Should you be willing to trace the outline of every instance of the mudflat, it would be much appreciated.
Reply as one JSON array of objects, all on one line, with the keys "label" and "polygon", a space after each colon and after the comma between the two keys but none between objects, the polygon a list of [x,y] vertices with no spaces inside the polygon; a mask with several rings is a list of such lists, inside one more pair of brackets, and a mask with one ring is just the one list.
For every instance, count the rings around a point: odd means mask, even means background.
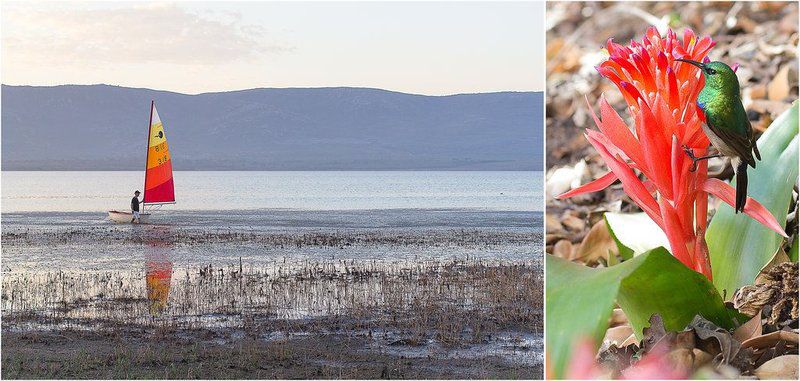
[{"label": "mudflat", "polygon": [[538,378],[542,377],[542,328],[541,213],[470,210],[325,211],[175,212],[158,225],[113,225],[90,213],[20,213],[3,216],[2,373],[6,378]]}]

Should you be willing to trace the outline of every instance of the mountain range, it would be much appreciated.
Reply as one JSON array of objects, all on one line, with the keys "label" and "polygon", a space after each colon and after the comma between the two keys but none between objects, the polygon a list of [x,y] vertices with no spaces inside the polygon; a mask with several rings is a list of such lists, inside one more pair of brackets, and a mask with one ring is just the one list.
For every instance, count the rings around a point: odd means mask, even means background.
[{"label": "mountain range", "polygon": [[142,170],[144,166],[150,101],[154,100],[166,130],[174,170],[542,170],[543,97],[541,92],[506,92],[429,96],[366,88],[266,88],[192,95],[155,90],[104,85],[18,86],[2,85],[2,170]]}]

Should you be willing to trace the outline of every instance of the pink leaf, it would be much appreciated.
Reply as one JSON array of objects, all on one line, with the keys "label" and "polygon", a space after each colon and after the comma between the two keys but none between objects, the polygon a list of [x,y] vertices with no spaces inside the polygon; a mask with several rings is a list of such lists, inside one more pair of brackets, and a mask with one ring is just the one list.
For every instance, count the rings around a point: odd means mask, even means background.
[{"label": "pink leaf", "polygon": [[609,137],[599,131],[587,129],[586,131],[586,135],[602,143],[609,151],[613,156],[619,156],[623,158],[623,161],[626,161],[630,159],[625,152],[614,144],[609,138]]},{"label": "pink leaf", "polygon": [[[781,226],[769,210],[752,198],[748,197],[743,212],[763,225],[784,237],[789,238]],[[709,178],[701,185],[701,189],[716,196],[731,206],[735,205],[735,189],[728,184],[718,179],[713,178]]]}]

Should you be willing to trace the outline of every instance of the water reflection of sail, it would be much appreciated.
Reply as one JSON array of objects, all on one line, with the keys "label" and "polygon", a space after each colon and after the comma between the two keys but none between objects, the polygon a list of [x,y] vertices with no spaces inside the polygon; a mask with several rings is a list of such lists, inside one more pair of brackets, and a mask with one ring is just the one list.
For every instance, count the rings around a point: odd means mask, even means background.
[{"label": "water reflection of sail", "polygon": [[146,239],[147,246],[146,261],[146,274],[147,296],[150,303],[150,313],[154,316],[160,315],[166,308],[168,300],[173,268],[171,258],[172,243],[171,240],[159,238],[155,239]]}]

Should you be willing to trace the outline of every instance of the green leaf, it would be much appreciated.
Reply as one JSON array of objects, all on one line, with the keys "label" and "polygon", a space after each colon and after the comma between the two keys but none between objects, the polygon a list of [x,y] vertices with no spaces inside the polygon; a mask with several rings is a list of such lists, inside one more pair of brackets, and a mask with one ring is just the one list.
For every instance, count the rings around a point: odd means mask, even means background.
[{"label": "green leaf", "polygon": [[[752,284],[762,267],[768,263],[782,242],[782,237],[742,213],[736,214],[730,206],[723,203],[718,209],[709,226],[706,236],[712,266],[713,280],[718,290],[731,297],[735,290],[746,284]],[[758,141],[758,147],[763,160],[758,161],[755,169],[748,168],[748,195],[763,204],[774,216],[781,225],[785,224],[793,187],[797,183],[798,173],[798,149],[800,142],[798,136],[798,101],[792,107],[775,120]]]},{"label": "green leaf", "polygon": [[617,245],[622,257],[627,259],[659,247],[669,248],[669,243],[667,237],[658,225],[645,213],[619,213],[605,212],[604,217],[610,232]]},{"label": "green leaf", "polygon": [[796,238],[793,243],[788,253],[788,256],[792,262],[798,262],[798,239]]},{"label": "green leaf", "polygon": [[740,315],[727,309],[713,285],[702,275],[686,267],[676,259],[664,248],[658,248],[612,267],[596,269],[570,262],[550,255],[546,255],[546,345],[549,361],[557,378],[563,377],[573,346],[582,339],[589,338],[599,345],[607,328],[611,312],[616,302],[626,314],[637,337],[641,338],[643,328],[649,325],[648,318],[657,313],[662,316],[666,329],[675,331],[682,329],[698,314],[722,327],[730,329],[736,325]]}]

